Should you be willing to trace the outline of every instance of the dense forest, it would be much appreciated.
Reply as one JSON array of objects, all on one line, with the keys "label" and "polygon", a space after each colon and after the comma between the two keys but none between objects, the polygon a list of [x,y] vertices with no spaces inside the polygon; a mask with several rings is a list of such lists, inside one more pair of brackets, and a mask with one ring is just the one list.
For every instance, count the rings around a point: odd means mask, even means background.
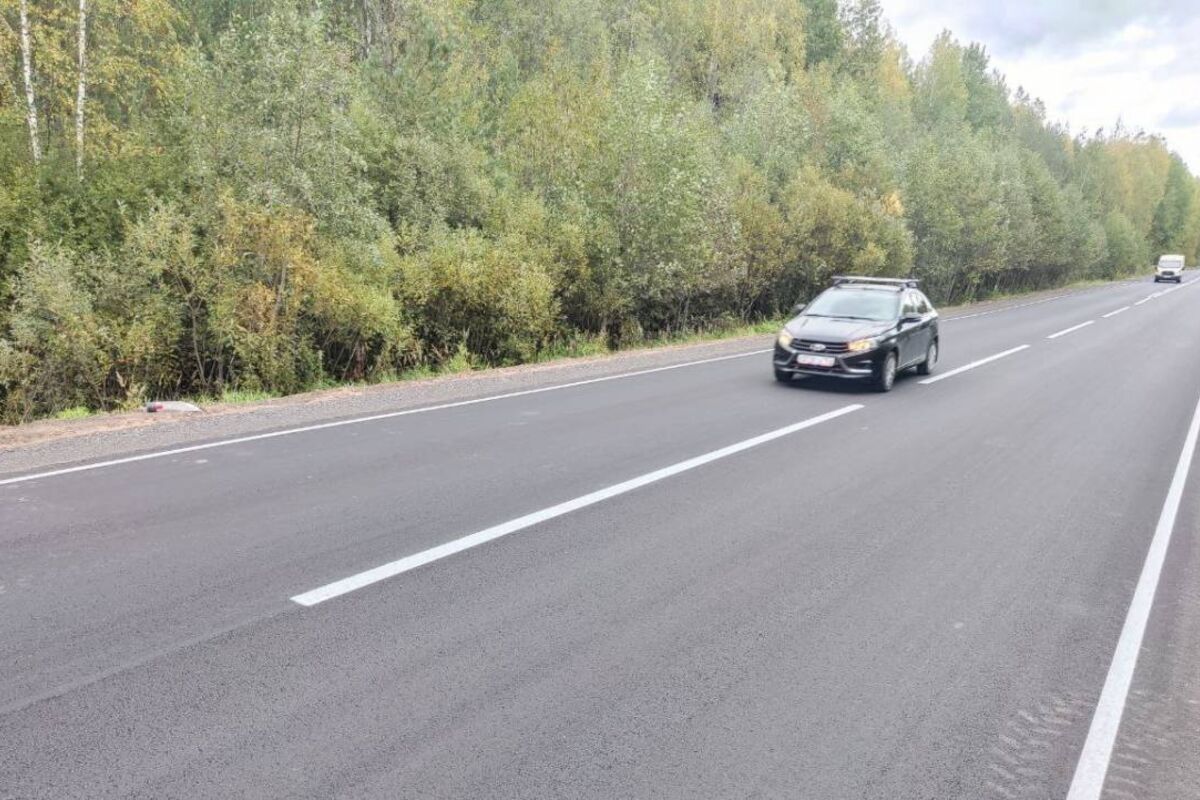
[{"label": "dense forest", "polygon": [[918,276],[937,301],[952,302],[1145,271],[1158,252],[1185,252],[1192,263],[1200,246],[1200,183],[1160,138],[1120,128],[1074,135],[991,67],[985,47],[942,35],[927,54],[910,54],[895,40],[875,0],[139,0],[0,0],[0,419],[14,422],[73,408],[120,409],[151,397],[215,396],[232,389],[289,392],[340,381],[385,379],[418,368],[519,363],[593,341],[613,348],[671,334],[775,317],[839,272]]}]

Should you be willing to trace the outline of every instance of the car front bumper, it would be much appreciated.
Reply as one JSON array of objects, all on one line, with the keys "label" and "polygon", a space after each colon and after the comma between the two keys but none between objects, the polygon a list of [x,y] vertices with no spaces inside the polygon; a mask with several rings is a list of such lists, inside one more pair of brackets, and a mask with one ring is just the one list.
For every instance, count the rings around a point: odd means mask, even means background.
[{"label": "car front bumper", "polygon": [[1180,281],[1182,277],[1181,273],[1177,271],[1163,271],[1156,273],[1155,280],[1171,280]]},{"label": "car front bumper", "polygon": [[865,353],[827,355],[834,360],[832,366],[827,367],[796,364],[797,356],[819,356],[824,354],[798,351],[781,347],[777,342],[773,355],[773,367],[780,372],[801,375],[810,375],[825,376],[846,379],[870,379],[875,375],[881,351],[873,351]]}]

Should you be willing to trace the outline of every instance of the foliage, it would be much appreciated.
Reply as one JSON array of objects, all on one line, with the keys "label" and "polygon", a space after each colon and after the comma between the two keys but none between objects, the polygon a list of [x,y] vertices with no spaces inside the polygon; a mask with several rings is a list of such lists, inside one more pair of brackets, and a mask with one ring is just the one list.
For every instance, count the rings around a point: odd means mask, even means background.
[{"label": "foliage", "polygon": [[29,0],[41,161],[34,163],[26,113],[16,0],[0,0],[0,413],[5,421],[129,406],[151,397],[263,397],[333,383],[530,361],[773,320],[839,272],[918,275],[936,300],[949,302],[1133,273],[1164,251],[1200,256],[1200,184],[1162,139],[1121,128],[1074,137],[1023,90],[1012,91],[979,44],[962,45],[946,32],[916,64],[895,39],[875,0],[91,0],[89,17],[85,169],[75,171],[76,3]]}]

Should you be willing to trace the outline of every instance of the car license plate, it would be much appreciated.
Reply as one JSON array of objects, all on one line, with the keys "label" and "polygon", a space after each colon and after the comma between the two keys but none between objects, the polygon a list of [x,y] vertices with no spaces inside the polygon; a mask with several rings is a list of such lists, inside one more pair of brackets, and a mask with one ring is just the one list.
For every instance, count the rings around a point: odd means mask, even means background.
[{"label": "car license plate", "polygon": [[829,367],[833,367],[835,363],[835,358],[830,356],[804,355],[797,355],[796,360],[797,366]]}]

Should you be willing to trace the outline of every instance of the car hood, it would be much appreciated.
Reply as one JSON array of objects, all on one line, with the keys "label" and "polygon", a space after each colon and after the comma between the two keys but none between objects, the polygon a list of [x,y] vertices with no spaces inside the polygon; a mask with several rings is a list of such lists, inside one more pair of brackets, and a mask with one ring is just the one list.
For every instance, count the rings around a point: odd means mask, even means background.
[{"label": "car hood", "polygon": [[789,321],[785,328],[795,337],[830,342],[846,342],[879,335],[888,331],[893,327],[893,323],[842,318],[809,316],[803,314]]}]

